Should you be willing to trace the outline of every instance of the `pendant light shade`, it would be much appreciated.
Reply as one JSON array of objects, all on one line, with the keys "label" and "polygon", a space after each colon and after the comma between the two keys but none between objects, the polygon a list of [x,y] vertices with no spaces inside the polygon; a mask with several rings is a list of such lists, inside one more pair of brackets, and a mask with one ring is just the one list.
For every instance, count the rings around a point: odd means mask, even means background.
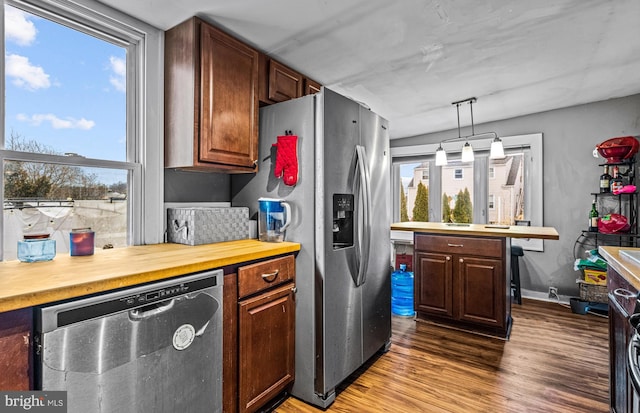
[{"label": "pendant light shade", "polygon": [[[490,154],[490,159],[501,159],[505,158],[503,145],[501,140],[495,132],[488,132],[477,134],[475,135],[473,113],[473,104],[478,100],[474,97],[451,103],[456,106],[458,122],[458,138],[452,138],[441,141],[439,146],[435,153],[436,157],[436,166],[443,166],[447,165],[447,156],[445,151],[442,146],[442,143],[460,140],[467,140],[461,150],[461,161],[466,163],[469,162],[473,162],[475,157],[473,149],[468,141],[488,137],[487,135],[495,137],[491,143]],[[467,136],[461,136],[460,129],[460,121],[459,106],[464,103],[469,103],[470,108],[471,126],[472,135]]]},{"label": "pendant light shade", "polygon": [[474,160],[474,154],[472,146],[467,142],[466,142],[462,149],[462,162],[473,162]]},{"label": "pendant light shade", "polygon": [[447,158],[445,150],[443,149],[441,145],[440,146],[436,151],[436,157],[435,162],[436,166],[446,166],[447,164]]},{"label": "pendant light shade", "polygon": [[504,150],[503,145],[501,139],[496,136],[492,142],[491,144],[490,153],[490,159],[501,159],[505,158]]}]

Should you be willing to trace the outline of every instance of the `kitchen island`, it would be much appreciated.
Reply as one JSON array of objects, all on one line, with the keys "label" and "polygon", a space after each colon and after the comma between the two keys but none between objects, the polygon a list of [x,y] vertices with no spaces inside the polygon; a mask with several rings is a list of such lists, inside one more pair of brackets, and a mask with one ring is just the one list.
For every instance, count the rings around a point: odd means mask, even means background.
[{"label": "kitchen island", "polygon": [[511,327],[511,284],[510,279],[511,257],[511,238],[531,238],[556,240],[560,237],[553,227],[514,226],[417,222],[392,223],[391,230],[414,232],[414,288],[416,320],[427,321],[501,338],[508,339]]}]

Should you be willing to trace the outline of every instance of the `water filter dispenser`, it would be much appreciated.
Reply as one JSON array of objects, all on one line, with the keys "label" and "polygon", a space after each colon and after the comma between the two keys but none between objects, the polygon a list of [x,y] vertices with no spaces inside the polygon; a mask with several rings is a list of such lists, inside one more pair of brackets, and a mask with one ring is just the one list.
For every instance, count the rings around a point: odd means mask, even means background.
[{"label": "water filter dispenser", "polygon": [[354,246],[354,225],[353,221],[354,203],[354,196],[351,194],[333,194],[333,226],[332,230],[333,234],[333,250]]}]

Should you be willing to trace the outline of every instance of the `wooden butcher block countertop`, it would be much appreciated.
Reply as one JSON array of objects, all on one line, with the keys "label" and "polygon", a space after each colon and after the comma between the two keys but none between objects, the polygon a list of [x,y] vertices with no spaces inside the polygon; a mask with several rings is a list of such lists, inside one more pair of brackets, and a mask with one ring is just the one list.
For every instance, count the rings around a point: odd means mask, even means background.
[{"label": "wooden butcher block countertop", "polygon": [[640,263],[634,260],[620,254],[620,250],[640,251],[640,248],[605,246],[599,246],[598,251],[607,262],[607,263],[640,292]]},{"label": "wooden butcher block countertop", "polygon": [[168,243],[102,250],[96,250],[93,256],[81,256],[57,255],[52,261],[29,263],[17,261],[0,262],[0,312],[7,311],[87,295],[192,273],[279,255],[299,251],[300,244],[291,242],[273,243],[262,242],[251,239],[195,246]]},{"label": "wooden butcher block countertop", "polygon": [[492,236],[518,238],[527,238],[557,240],[559,239],[559,235],[556,229],[552,227],[514,226],[507,226],[484,224],[455,224],[420,222],[401,222],[391,224],[391,230],[408,231],[439,234],[454,235],[485,236]]}]

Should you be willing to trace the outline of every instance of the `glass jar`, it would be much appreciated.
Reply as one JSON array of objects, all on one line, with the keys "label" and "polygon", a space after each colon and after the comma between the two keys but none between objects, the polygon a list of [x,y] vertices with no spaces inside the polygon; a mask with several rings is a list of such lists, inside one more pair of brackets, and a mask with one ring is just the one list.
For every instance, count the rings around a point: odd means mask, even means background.
[{"label": "glass jar", "polygon": [[27,262],[50,261],[56,256],[56,244],[55,240],[49,239],[49,235],[45,234],[37,234],[35,235],[25,235],[23,240],[18,242],[18,251],[17,255],[19,260],[23,262]]}]

